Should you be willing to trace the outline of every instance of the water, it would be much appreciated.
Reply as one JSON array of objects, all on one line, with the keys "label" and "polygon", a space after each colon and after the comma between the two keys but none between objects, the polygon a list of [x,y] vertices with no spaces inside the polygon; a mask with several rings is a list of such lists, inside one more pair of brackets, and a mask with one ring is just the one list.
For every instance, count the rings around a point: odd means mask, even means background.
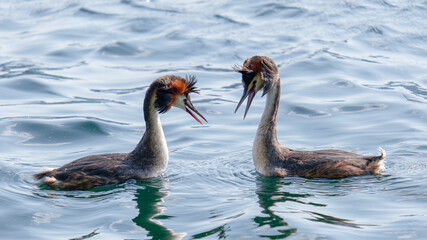
[{"label": "water", "polygon": [[[81,1],[28,1],[0,1],[0,233],[2,239],[297,239],[427,239],[427,142],[427,46],[426,1],[223,1]],[[127,152],[133,149],[143,133],[142,101],[147,87],[155,78],[165,74],[196,75],[201,94],[192,96],[194,104],[210,123],[202,127],[182,110],[174,109],[161,117],[170,152],[169,166],[164,176],[149,180],[99,188],[88,191],[56,191],[39,187],[30,176],[45,167],[57,167],[86,155],[110,152]],[[242,92],[239,74],[232,71],[231,67],[256,54],[270,56],[279,66],[282,82],[282,96],[278,119],[278,137],[282,144],[301,151],[330,148],[354,151],[364,154],[377,154],[378,145],[387,151],[387,168],[384,176],[367,176],[335,180],[288,177],[283,179],[262,177],[255,172],[251,157],[252,142],[266,99],[256,96],[246,119],[242,121],[243,111],[233,113]]]}]

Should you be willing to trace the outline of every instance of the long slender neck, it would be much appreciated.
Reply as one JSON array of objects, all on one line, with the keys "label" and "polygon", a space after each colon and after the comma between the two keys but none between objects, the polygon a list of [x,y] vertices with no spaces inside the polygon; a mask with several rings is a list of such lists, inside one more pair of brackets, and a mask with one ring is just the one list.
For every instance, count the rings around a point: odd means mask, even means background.
[{"label": "long slender neck", "polygon": [[133,151],[128,156],[128,160],[132,161],[132,163],[149,172],[158,173],[162,172],[166,169],[168,161],[168,151],[167,146],[159,116],[155,106],[155,102],[157,90],[158,89],[150,87],[147,91],[144,102],[144,117],[146,124],[146,129],[142,138]]},{"label": "long slender neck", "polygon": [[267,94],[266,105],[263,113],[258,127],[257,132],[256,138],[262,138],[263,142],[267,142],[271,144],[278,143],[277,136],[276,123],[280,98],[280,93],[281,89],[280,84],[280,78],[277,83],[273,86]]},{"label": "long slender neck", "polygon": [[267,98],[265,108],[260,121],[257,131],[253,146],[253,151],[252,151],[254,163],[257,171],[265,175],[268,175],[268,172],[272,171],[271,168],[277,164],[280,159],[280,153],[283,147],[279,143],[277,138],[276,121],[277,117],[280,98],[280,79],[275,83],[267,94]]}]

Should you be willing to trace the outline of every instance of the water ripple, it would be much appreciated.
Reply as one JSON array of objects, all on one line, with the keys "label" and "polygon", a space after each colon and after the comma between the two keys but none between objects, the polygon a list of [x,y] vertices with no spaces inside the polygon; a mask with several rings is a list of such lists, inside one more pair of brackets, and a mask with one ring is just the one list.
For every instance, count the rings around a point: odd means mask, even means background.
[{"label": "water ripple", "polygon": [[119,101],[107,99],[95,99],[80,97],[74,97],[75,100],[61,101],[52,102],[42,101],[30,101],[21,103],[1,104],[0,105],[1,106],[17,106],[36,105],[61,105],[74,104],[101,103],[113,103],[122,105],[126,105],[126,102]]},{"label": "water ripple", "polygon": [[72,80],[76,78],[67,77],[59,75],[49,74],[42,71],[44,70],[62,70],[76,67],[80,66],[85,63],[82,62],[75,65],[69,66],[62,66],[57,68],[49,67],[50,68],[44,67],[38,67],[33,64],[26,64],[20,63],[12,61],[0,64],[0,78],[11,78],[21,76],[39,76],[43,78],[49,79],[60,80]]},{"label": "water ripple", "polygon": [[293,116],[298,116],[306,118],[317,118],[330,116],[331,114],[329,113],[314,109],[312,109],[305,107],[293,107],[291,111],[288,114],[288,115]]},{"label": "water ripple", "polygon": [[257,17],[263,17],[273,15],[278,15],[282,17],[291,18],[299,17],[305,13],[308,12],[303,8],[290,6],[286,6],[281,4],[275,3],[267,3],[265,4],[264,4],[258,8],[261,12],[257,14]]},{"label": "water ripple", "polygon": [[[139,87],[123,89],[92,89],[90,90],[94,92],[105,93],[114,93],[118,95],[127,94],[142,91],[146,89],[147,87],[145,86],[143,87]],[[125,104],[124,102],[123,104]]]},{"label": "water ripple", "polygon": [[307,219],[312,221],[319,222],[336,225],[348,227],[357,228],[361,228],[365,226],[375,226],[377,225],[369,224],[357,224],[352,222],[351,220],[339,218],[323,214],[314,212],[308,212],[312,217]]},{"label": "water ripple", "polygon": [[53,91],[47,84],[43,84],[38,81],[37,81],[30,79],[17,79],[6,85],[9,87],[17,90],[30,92],[45,93],[55,95],[60,95]]},{"label": "water ripple", "polygon": [[175,9],[171,8],[167,8],[151,6],[143,5],[145,4],[136,3],[132,0],[121,0],[121,3],[130,5],[131,6],[135,8],[143,9],[151,11],[156,11],[170,13],[182,13],[182,11]]},{"label": "water ripple", "polygon": [[[380,85],[366,84],[367,87],[384,90],[393,90],[401,88],[405,89],[410,92],[411,95],[425,99],[427,99],[427,88],[417,83],[410,81],[391,81],[386,84],[382,85]],[[408,98],[408,100],[412,100],[410,99]]]},{"label": "water ripple", "polygon": [[219,19],[224,20],[228,23],[230,23],[240,25],[250,25],[247,23],[241,22],[233,19],[229,17],[221,15],[222,14],[215,14],[214,17]]},{"label": "water ripple", "polygon": [[106,18],[116,16],[116,14],[106,13],[93,10],[83,7],[78,9],[77,14],[85,15],[90,18],[95,17],[99,17]]},{"label": "water ripple", "polygon": [[25,139],[20,143],[25,144],[53,144],[55,145],[68,143],[73,140],[81,138],[81,136],[86,135],[86,137],[93,137],[97,135],[109,135],[109,133],[104,130],[104,126],[93,121],[73,122],[60,125],[55,125],[43,123],[37,123],[33,121],[18,121],[13,124],[8,126],[1,134],[3,136],[13,136],[22,137]]},{"label": "water ripple", "polygon": [[15,121],[18,120],[52,120],[71,119],[82,119],[93,120],[102,122],[115,124],[120,125],[129,125],[128,123],[120,122],[104,119],[98,117],[84,116],[31,116],[31,119],[27,116],[14,116],[12,117],[4,117],[0,118],[0,121],[11,120]]},{"label": "water ripple", "polygon": [[344,113],[353,113],[364,112],[369,111],[386,109],[387,107],[387,105],[383,104],[365,104],[363,105],[356,105],[337,107],[333,108],[334,111]]},{"label": "water ripple", "polygon": [[104,55],[116,57],[133,57],[146,56],[150,55],[151,51],[141,47],[134,46],[131,44],[123,42],[117,42],[106,45],[99,50],[99,52],[103,55]]}]

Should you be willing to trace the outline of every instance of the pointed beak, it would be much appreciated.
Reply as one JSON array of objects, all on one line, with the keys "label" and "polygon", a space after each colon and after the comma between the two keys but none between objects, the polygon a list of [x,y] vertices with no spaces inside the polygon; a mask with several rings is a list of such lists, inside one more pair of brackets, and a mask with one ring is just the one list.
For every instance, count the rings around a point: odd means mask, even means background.
[{"label": "pointed beak", "polygon": [[208,122],[205,118],[194,106],[189,98],[185,98],[187,99],[184,99],[184,103],[185,111],[190,114],[193,118],[201,124],[203,125],[203,124],[191,111],[195,112],[198,115],[207,123]]},{"label": "pointed beak", "polygon": [[255,95],[255,90],[253,86],[251,89],[244,91],[244,93],[237,106],[235,110],[235,114],[236,113],[238,109],[246,98],[248,97],[248,99],[244,115],[244,120],[246,116],[252,102]]}]

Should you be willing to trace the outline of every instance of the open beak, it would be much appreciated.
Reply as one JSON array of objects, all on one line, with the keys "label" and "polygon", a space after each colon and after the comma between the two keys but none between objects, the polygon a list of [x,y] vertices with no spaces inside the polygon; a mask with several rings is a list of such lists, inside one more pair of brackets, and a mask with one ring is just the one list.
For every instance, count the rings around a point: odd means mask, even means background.
[{"label": "open beak", "polygon": [[236,113],[238,109],[246,98],[248,97],[248,99],[244,115],[244,120],[246,116],[252,102],[255,95],[255,90],[253,86],[252,88],[246,91],[244,91],[243,95],[238,104],[235,110],[235,114]]},{"label": "open beak", "polygon": [[188,113],[196,120],[201,124],[203,125],[203,123],[189,110],[191,110],[201,117],[204,121],[208,122],[205,118],[193,105],[190,99],[188,98],[186,99],[184,99],[184,103],[185,111]]}]

